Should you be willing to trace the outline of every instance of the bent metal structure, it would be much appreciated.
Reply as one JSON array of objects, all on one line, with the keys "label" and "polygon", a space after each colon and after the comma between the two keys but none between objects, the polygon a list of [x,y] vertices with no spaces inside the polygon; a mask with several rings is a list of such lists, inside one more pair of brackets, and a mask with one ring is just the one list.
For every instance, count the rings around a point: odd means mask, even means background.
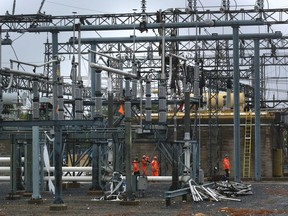
[{"label": "bent metal structure", "polygon": [[[267,9],[231,10],[227,7],[225,11],[196,10],[191,7],[185,8],[178,8],[153,12],[119,14],[56,16],[42,14],[28,15],[8,15],[0,16],[1,32],[49,33],[53,41],[44,43],[45,48],[44,65],[38,65],[12,60],[10,68],[0,68],[1,81],[0,98],[0,111],[4,114],[3,92],[26,90],[33,94],[32,105],[29,118],[13,121],[4,118],[0,121],[1,129],[1,139],[11,142],[10,163],[10,178],[12,195],[21,187],[21,156],[24,155],[25,181],[25,190],[32,192],[32,200],[41,199],[40,181],[50,178],[40,173],[46,163],[38,158],[47,146],[50,161],[49,166],[53,167],[55,190],[55,204],[63,203],[61,185],[64,180],[90,180],[93,190],[103,190],[102,178],[108,178],[114,171],[124,173],[126,180],[126,200],[132,200],[134,184],[131,171],[132,156],[144,154],[144,146],[136,142],[143,136],[150,137],[148,151],[159,156],[161,168],[160,180],[178,180],[179,176],[201,182],[203,170],[206,176],[212,177],[219,168],[222,152],[227,151],[233,155],[233,175],[235,181],[240,182],[242,177],[251,177],[261,181],[263,140],[260,138],[264,127],[274,127],[281,136],[286,132],[286,122],[278,119],[286,108],[286,101],[270,101],[265,99],[265,69],[271,66],[287,65],[287,55],[275,51],[288,49],[287,39],[281,32],[265,33],[239,31],[250,26],[268,28],[287,22],[281,18],[287,17],[288,9]],[[128,37],[86,37],[85,32],[108,31],[115,35],[125,30],[133,34]],[[69,164],[73,167],[79,164],[91,168],[91,176],[76,177],[73,169],[62,167]],[[70,75],[68,79],[61,74],[60,66],[65,55],[72,55]],[[81,65],[82,58],[89,59],[89,71],[91,77],[88,83],[84,83]],[[70,41],[61,41],[60,32],[71,32]],[[30,72],[14,70],[15,64],[30,67]],[[228,126],[230,133],[225,139],[219,136],[219,132]],[[218,104],[218,96],[225,91],[225,96],[222,108]],[[72,177],[61,176],[65,168],[72,173]],[[245,93],[245,104],[240,104],[240,95]],[[278,141],[277,150],[283,147],[284,139]],[[138,36],[138,30],[142,34],[153,31],[152,35]],[[253,80],[252,85],[240,83],[244,80]],[[253,135],[246,129],[253,124]],[[253,116],[254,123],[248,121],[246,116]],[[0,47],[11,41],[1,40]],[[219,28],[224,29],[227,34],[219,34]],[[285,108],[280,109],[274,105],[285,104]],[[253,136],[253,143],[245,142],[248,138]],[[83,172],[88,168],[83,167],[76,170]],[[37,73],[38,68],[43,68],[42,73]],[[231,105],[231,96],[233,92],[233,108]],[[271,126],[272,119],[279,120]],[[254,153],[250,152],[253,144]],[[243,151],[242,146],[250,151]],[[125,111],[118,112],[119,107]],[[153,93],[156,87],[157,94]]]}]

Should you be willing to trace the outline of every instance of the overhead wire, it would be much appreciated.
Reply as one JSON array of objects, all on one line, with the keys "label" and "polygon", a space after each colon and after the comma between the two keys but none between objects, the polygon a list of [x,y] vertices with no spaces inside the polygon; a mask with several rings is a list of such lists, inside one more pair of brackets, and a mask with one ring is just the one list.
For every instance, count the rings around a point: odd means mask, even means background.
[{"label": "overhead wire", "polygon": [[50,1],[46,1],[52,4],[59,5],[71,8],[89,11],[94,12],[108,13],[110,12],[105,11],[107,12],[103,11],[93,10],[91,9],[73,6],[61,3]]}]

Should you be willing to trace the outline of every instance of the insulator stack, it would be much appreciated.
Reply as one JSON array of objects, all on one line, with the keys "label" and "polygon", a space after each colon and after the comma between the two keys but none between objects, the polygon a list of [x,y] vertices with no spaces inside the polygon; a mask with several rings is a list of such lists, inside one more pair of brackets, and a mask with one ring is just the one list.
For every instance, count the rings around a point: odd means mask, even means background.
[{"label": "insulator stack", "polygon": [[146,13],[145,15],[146,11],[146,0],[141,0],[141,4],[142,14],[142,21],[146,21]]},{"label": "insulator stack", "polygon": [[261,9],[260,10],[264,9],[264,0],[257,0],[256,2],[255,9],[259,9],[257,10]]}]

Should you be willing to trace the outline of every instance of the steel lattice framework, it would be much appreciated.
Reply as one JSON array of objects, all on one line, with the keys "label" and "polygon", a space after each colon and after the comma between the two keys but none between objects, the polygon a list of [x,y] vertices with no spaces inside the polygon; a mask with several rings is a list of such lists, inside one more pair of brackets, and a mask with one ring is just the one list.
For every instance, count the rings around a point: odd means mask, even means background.
[{"label": "steel lattice framework", "polygon": [[[211,31],[217,28],[197,27],[197,22],[201,23],[207,20],[236,22],[237,21],[256,21],[259,19],[264,19],[267,32],[273,32],[273,26],[286,23],[288,15],[288,9],[238,10],[208,10],[190,11],[184,8],[176,8],[154,13],[133,13],[89,15],[53,16],[43,14],[19,15],[10,15],[0,16],[1,28],[2,32],[29,32],[58,31],[72,31],[76,20],[79,22],[79,28],[84,31],[118,31],[135,28],[143,31],[152,29],[153,33],[151,37],[144,37],[110,38],[95,38],[96,47],[98,52],[107,53],[114,56],[119,55],[121,56],[124,69],[131,68],[132,62],[133,47],[135,47],[136,58],[138,59],[141,65],[141,72],[143,77],[150,75],[156,79],[158,78],[159,68],[161,68],[161,59],[159,55],[159,42],[162,40],[157,31],[160,26],[152,25],[161,22],[168,24],[176,22],[184,26],[190,22],[196,22],[196,28],[189,33],[184,32],[185,27],[169,28],[166,31],[166,52],[172,51],[186,57],[190,63],[194,64],[196,52],[198,52],[197,58],[201,60],[203,69],[217,70],[217,79],[224,79],[231,78],[231,72],[233,43],[231,39],[221,39],[221,34],[215,33]],[[287,56],[285,55],[287,47],[287,37],[283,37],[279,39],[270,39],[260,38],[261,61],[264,66],[279,65],[286,66],[288,61]],[[253,38],[243,38],[240,42],[240,77],[244,79],[252,78],[250,69],[253,64]],[[70,54],[78,51],[77,47],[73,47],[71,42],[58,43],[58,54]],[[13,87],[17,88],[30,89],[29,83],[24,78],[22,82],[13,81]],[[45,61],[51,59],[52,45],[45,42]],[[82,40],[81,49],[81,53],[84,54],[90,49],[91,41],[87,42]],[[251,88],[247,85],[242,85],[247,97],[252,97],[251,93]],[[45,69],[49,78],[52,70],[48,65]],[[51,87],[48,85],[42,90],[46,92],[51,92]],[[219,58],[226,58],[221,64],[221,70],[219,70]],[[147,21],[147,25],[142,27],[143,15]],[[229,27],[222,27],[227,32],[231,31]],[[213,79],[213,73],[209,73],[207,76]],[[3,83],[10,79],[4,76]],[[71,92],[68,85],[66,93]],[[172,48],[177,44],[177,49]],[[220,88],[225,90],[225,85]],[[201,39],[203,36],[208,38]]]},{"label": "steel lattice framework", "polygon": [[[176,8],[150,13],[133,13],[88,15],[52,16],[43,14],[19,15],[10,15],[0,16],[1,32],[39,33],[48,32],[54,34],[62,32],[81,32],[81,38],[72,38],[68,41],[57,42],[57,55],[69,55],[77,53],[88,56],[89,50],[92,46],[97,47],[95,51],[118,58],[120,62],[112,60],[103,59],[100,55],[96,55],[96,62],[128,71],[136,64],[138,72],[143,80],[148,77],[158,85],[166,84],[169,89],[168,81],[161,79],[163,43],[164,38],[165,53],[180,55],[187,59],[187,65],[199,64],[203,81],[204,80],[210,96],[209,100],[209,121],[208,164],[210,175],[215,164],[219,163],[221,143],[219,134],[217,98],[219,91],[227,91],[227,81],[233,79],[233,44],[232,25],[240,25],[240,56],[239,63],[240,79],[247,80],[253,79],[254,44],[255,40],[260,40],[260,61],[263,68],[271,66],[287,66],[288,62],[287,56],[288,42],[288,37],[280,34],[273,29],[278,25],[286,24],[288,19],[288,9],[238,10],[203,10],[195,11],[184,8]],[[2,77],[2,87],[8,86],[15,91],[19,89],[32,90],[33,78],[22,75],[12,77],[4,69],[0,69]],[[42,74],[46,75],[45,79],[39,79],[39,88],[42,94],[50,97],[53,93],[53,70],[52,65],[46,65]],[[246,28],[240,24],[246,21],[264,22],[260,30],[263,34],[247,28],[254,33],[250,34],[246,33]],[[55,44],[45,41],[44,61],[48,62],[54,59]],[[183,82],[183,79],[186,75],[179,65],[179,61],[174,64],[172,61],[173,73],[178,75],[179,82]],[[137,35],[122,37],[99,37],[99,34],[107,32],[117,35],[126,31],[132,34],[137,29]],[[254,94],[252,86],[245,84],[239,85],[247,98],[253,100]],[[165,133],[161,134],[156,130],[159,148],[165,149],[167,134],[164,126]],[[73,92],[73,85],[64,82],[63,89],[63,96],[70,96]],[[90,88],[84,86],[82,95],[84,99],[93,97]],[[265,75],[264,71],[260,71],[262,90],[265,86]],[[171,65],[166,64],[164,69],[167,76]],[[119,79],[113,76],[114,86],[118,86]],[[86,36],[86,32],[92,32],[97,37]],[[194,71],[190,70],[187,77],[193,77]],[[216,100],[216,104],[212,106],[211,100]],[[182,94],[183,90],[177,92],[178,96]],[[214,24],[208,25],[207,19]],[[265,99],[262,92],[262,100]],[[287,101],[283,102],[287,107]]]}]

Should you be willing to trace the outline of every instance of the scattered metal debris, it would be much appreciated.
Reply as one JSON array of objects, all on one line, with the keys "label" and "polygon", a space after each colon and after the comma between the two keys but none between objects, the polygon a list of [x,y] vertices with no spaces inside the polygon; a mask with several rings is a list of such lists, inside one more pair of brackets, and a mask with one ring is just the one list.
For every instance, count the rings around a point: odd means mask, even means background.
[{"label": "scattered metal debris", "polygon": [[250,184],[246,184],[226,181],[216,182],[214,184],[206,185],[192,185],[192,181],[190,179],[189,184],[192,198],[194,202],[197,202],[205,200],[212,200],[217,202],[222,200],[241,201],[241,199],[235,197],[242,195],[249,195],[253,194],[252,189]]},{"label": "scattered metal debris", "polygon": [[126,182],[125,182],[123,177],[120,173],[116,172],[114,172],[111,181],[107,183],[108,189],[109,190],[104,191],[104,196],[103,196],[96,198],[90,200],[93,201],[98,201],[107,200],[114,201],[118,201],[122,200],[123,195],[126,191]]}]

